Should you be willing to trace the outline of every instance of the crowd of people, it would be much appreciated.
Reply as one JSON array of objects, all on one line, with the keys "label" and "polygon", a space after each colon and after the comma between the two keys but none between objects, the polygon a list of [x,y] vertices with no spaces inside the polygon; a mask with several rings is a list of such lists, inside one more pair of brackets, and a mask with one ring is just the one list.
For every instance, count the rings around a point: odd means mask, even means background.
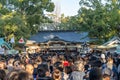
[{"label": "crowd of people", "polygon": [[115,53],[113,54],[109,52],[105,53],[97,52],[93,50],[90,53],[82,54],[71,52],[73,53],[66,53],[62,54],[56,53],[48,53],[50,52],[44,53],[38,53],[28,54],[30,53],[24,54],[20,54],[0,55],[0,80],[120,80],[120,55]]}]

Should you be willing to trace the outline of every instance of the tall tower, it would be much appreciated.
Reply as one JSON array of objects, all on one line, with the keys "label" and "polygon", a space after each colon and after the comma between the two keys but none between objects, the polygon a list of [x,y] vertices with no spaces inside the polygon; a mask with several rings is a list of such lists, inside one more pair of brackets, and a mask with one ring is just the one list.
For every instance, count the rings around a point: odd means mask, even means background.
[{"label": "tall tower", "polygon": [[55,15],[54,18],[55,23],[56,22],[60,22],[61,12],[61,5],[60,0],[55,0],[57,1],[53,4],[55,4],[55,8],[53,14]]},{"label": "tall tower", "polygon": [[43,30],[59,30],[59,25],[61,21],[61,8],[60,1],[62,0],[52,0],[54,3],[55,7],[53,12],[51,13],[47,13],[46,16],[47,16],[54,22],[52,23],[48,23],[42,25],[44,26],[40,26],[40,29]]}]

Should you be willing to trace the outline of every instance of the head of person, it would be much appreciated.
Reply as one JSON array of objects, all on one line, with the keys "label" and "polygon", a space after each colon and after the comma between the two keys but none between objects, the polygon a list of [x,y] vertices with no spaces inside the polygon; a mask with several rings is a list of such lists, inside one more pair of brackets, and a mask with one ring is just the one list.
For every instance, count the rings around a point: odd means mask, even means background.
[{"label": "head of person", "polygon": [[56,80],[61,80],[62,76],[62,74],[60,70],[56,69],[55,69],[52,75],[53,79]]},{"label": "head of person", "polygon": [[102,80],[103,76],[102,78],[102,72],[99,68],[95,67],[97,68],[92,68],[89,74],[89,80]]},{"label": "head of person", "polygon": [[0,80],[5,80],[6,74],[5,70],[1,69],[0,70]]},{"label": "head of person", "polygon": [[37,64],[41,64],[42,63],[42,59],[41,56],[37,56],[37,59],[35,60]]},{"label": "head of person", "polygon": [[110,75],[106,74],[103,74],[103,80],[110,80]]},{"label": "head of person", "polygon": [[57,62],[57,57],[55,56],[53,56],[51,60],[51,64],[53,64]]},{"label": "head of person", "polygon": [[84,69],[84,61],[80,60],[82,61],[79,60],[74,62],[74,67],[73,67],[75,71],[83,71]]},{"label": "head of person", "polygon": [[99,60],[97,60],[93,62],[92,67],[96,67],[101,68],[102,66],[102,62]]},{"label": "head of person", "polygon": [[14,59],[12,58],[8,60],[8,66],[13,66]]},{"label": "head of person", "polygon": [[21,70],[20,72],[19,70],[18,79],[19,80],[33,80],[33,76],[28,73],[28,72]]},{"label": "head of person", "polygon": [[6,62],[0,61],[0,69],[5,69],[5,63]]},{"label": "head of person", "polygon": [[54,67],[53,65],[54,69],[59,69],[62,73],[63,71],[63,66],[62,62],[56,61],[58,62],[54,63]]},{"label": "head of person", "polygon": [[16,70],[20,69],[20,61],[19,60],[15,60],[14,62],[13,60],[13,66],[15,70],[16,68]]},{"label": "head of person", "polygon": [[69,66],[68,66],[64,68],[64,70],[66,74],[70,74],[72,72],[72,68]]},{"label": "head of person", "polygon": [[25,64],[21,63],[20,65],[20,69],[25,70]]},{"label": "head of person", "polygon": [[43,77],[44,77],[48,76],[49,70],[49,69],[47,64],[40,64],[39,66],[38,64],[37,73],[38,78]]},{"label": "head of person", "polygon": [[4,80],[18,80],[18,70],[14,70],[10,72],[6,75],[6,79]]},{"label": "head of person", "polygon": [[29,74],[33,74],[33,72],[34,68],[32,64],[26,64],[25,69]]}]

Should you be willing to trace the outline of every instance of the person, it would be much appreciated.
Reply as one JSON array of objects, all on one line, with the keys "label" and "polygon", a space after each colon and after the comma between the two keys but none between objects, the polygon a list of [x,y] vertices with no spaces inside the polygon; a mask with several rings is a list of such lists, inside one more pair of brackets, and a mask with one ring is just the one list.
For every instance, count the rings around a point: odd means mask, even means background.
[{"label": "person", "polygon": [[103,76],[102,78],[102,73],[101,69],[100,69],[96,67],[94,69],[93,67],[90,71],[89,76],[89,80],[102,80]]},{"label": "person", "polygon": [[60,70],[56,69],[56,71],[55,69],[52,75],[53,79],[56,80],[62,80],[62,74]]},{"label": "person", "polygon": [[41,63],[43,64],[38,65],[37,70],[37,75],[36,80],[53,80],[53,79],[50,75],[50,70],[49,72],[48,65],[46,64]]},{"label": "person", "polygon": [[34,66],[33,75],[34,80],[36,80],[37,74],[37,67],[38,67],[37,63],[34,63],[33,66]]},{"label": "person", "polygon": [[101,61],[103,64],[106,63],[106,58],[105,54],[102,53],[101,56]]},{"label": "person", "polygon": [[84,62],[81,60],[82,61],[78,60],[80,61],[75,61],[74,64],[72,73],[70,74],[68,80],[83,80],[84,76],[85,76],[84,67]]},{"label": "person", "polygon": [[18,80],[18,70],[13,70],[7,74],[5,78],[5,80]]},{"label": "person", "polygon": [[5,80],[6,74],[5,70],[1,69],[0,70],[0,80]]},{"label": "person", "polygon": [[20,70],[18,74],[18,79],[16,80],[33,80],[33,78],[28,72],[21,70]]},{"label": "person", "polygon": [[118,80],[118,74],[117,69],[115,65],[112,57],[109,57],[106,64],[103,66],[102,73],[103,75],[106,74],[110,75],[111,80]]},{"label": "person", "polygon": [[5,63],[6,62],[0,61],[0,69],[5,69]]},{"label": "person", "polygon": [[103,75],[103,80],[110,80],[110,75],[106,74]]},{"label": "person", "polygon": [[33,80],[33,78],[28,72],[21,70],[14,70],[10,72],[6,75],[6,76],[5,80]]},{"label": "person", "polygon": [[7,69],[9,72],[13,70],[14,70],[13,64],[14,60],[14,58],[10,58],[8,61]]},{"label": "person", "polygon": [[58,62],[55,63],[53,67],[53,72],[57,70],[59,70],[61,74],[60,77],[61,75],[61,80],[67,80],[68,79],[68,75],[66,74],[64,70],[63,63],[58,61]]},{"label": "person", "polygon": [[19,70],[20,68],[20,61],[19,60],[15,60],[14,62],[13,60],[13,66],[15,70]]},{"label": "person", "polygon": [[70,66],[68,66],[64,68],[65,73],[68,75],[72,72],[72,70]]},{"label": "person", "polygon": [[32,75],[33,73],[34,68],[32,64],[26,64],[25,69],[28,73]]},{"label": "person", "polygon": [[117,70],[118,74],[118,78],[120,78],[120,65],[119,63]]}]

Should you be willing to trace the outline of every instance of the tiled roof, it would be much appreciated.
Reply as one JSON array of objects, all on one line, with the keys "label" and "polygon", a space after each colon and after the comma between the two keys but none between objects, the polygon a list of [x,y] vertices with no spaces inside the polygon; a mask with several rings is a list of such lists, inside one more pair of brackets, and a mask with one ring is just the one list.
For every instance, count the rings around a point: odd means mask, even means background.
[{"label": "tiled roof", "polygon": [[120,44],[120,38],[115,36],[107,42],[102,45],[104,46],[111,45]]},{"label": "tiled roof", "polygon": [[90,40],[90,38],[88,36],[88,32],[84,32],[72,31],[39,31],[38,33],[32,36],[31,36],[30,40],[32,40],[38,42],[44,42],[50,40],[52,40],[55,36],[59,37],[59,39],[72,42],[89,42]]}]

